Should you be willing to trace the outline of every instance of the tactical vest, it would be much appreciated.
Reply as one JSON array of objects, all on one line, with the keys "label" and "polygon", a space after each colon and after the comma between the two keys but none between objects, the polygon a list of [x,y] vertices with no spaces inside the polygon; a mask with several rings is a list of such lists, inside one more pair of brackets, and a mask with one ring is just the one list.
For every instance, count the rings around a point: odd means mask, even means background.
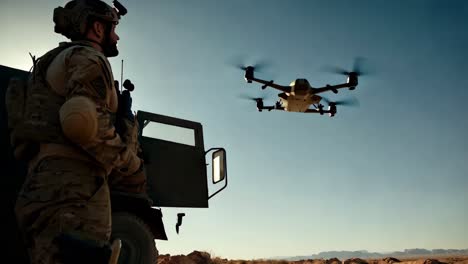
[{"label": "tactical vest", "polygon": [[54,92],[46,80],[46,75],[48,67],[55,57],[61,52],[70,47],[84,44],[73,42],[63,43],[58,47],[48,52],[44,55],[34,62],[33,69],[27,82],[17,79],[11,79],[6,92],[6,107],[8,118],[8,124],[10,132],[10,141],[14,149],[14,154],[17,159],[24,160],[29,160],[36,155],[39,150],[39,143],[46,143],[69,144],[61,129],[59,114],[59,110],[65,102],[65,97],[61,96]]}]

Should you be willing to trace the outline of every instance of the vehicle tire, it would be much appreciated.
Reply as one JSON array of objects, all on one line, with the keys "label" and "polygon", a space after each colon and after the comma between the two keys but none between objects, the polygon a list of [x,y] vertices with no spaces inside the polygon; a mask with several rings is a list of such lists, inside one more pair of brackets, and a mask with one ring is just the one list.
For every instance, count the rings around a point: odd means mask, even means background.
[{"label": "vehicle tire", "polygon": [[111,241],[114,239],[120,239],[122,243],[118,264],[152,264],[157,263],[158,254],[153,235],[146,223],[137,216],[127,212],[116,212],[112,214],[112,230]]}]

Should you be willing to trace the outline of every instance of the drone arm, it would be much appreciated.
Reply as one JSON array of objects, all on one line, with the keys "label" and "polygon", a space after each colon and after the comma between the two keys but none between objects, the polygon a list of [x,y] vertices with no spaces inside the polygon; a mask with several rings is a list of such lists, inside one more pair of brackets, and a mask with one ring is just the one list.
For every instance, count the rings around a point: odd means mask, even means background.
[{"label": "drone arm", "polygon": [[[315,109],[308,109],[304,112],[307,113],[320,113],[319,110]],[[324,112],[327,110],[323,110]]]},{"label": "drone arm", "polygon": [[276,89],[286,93],[290,93],[291,91],[291,87],[289,86],[284,86],[276,84],[272,81],[267,81],[260,79],[254,78],[250,79],[250,80],[263,84],[263,88],[264,86],[265,88],[268,86]]},{"label": "drone arm", "polygon": [[344,84],[332,85],[326,85],[325,87],[319,88],[314,88],[312,89],[315,95],[316,94],[323,93],[323,92],[332,91],[336,93],[337,93],[337,89],[345,88],[349,88],[354,86],[353,85],[349,83],[342,83]]},{"label": "drone arm", "polygon": [[258,110],[269,110],[267,111],[276,110],[284,110],[284,107],[278,106],[261,106],[263,107],[259,108],[257,106]]},{"label": "drone arm", "polygon": [[[321,112],[317,109],[308,109],[304,112],[307,113],[316,113],[320,114]],[[329,110],[324,110],[326,109],[322,110],[322,114],[331,113],[331,111]]]}]

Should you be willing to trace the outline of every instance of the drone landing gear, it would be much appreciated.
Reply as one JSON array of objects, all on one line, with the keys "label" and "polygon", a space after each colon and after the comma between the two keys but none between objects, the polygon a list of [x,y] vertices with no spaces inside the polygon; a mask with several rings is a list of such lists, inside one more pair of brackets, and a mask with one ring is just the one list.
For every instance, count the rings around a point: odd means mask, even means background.
[{"label": "drone landing gear", "polygon": [[[331,88],[331,91],[335,94],[339,93],[338,92],[338,89],[334,88]],[[327,88],[331,87],[331,85],[327,84],[326,86]]]},{"label": "drone landing gear", "polygon": [[323,107],[325,107],[321,104],[320,103],[317,107],[318,110],[321,116],[322,115],[324,114]]},{"label": "drone landing gear", "polygon": [[284,108],[282,106],[280,101],[277,101],[275,104],[275,109],[278,109],[283,110]]},{"label": "drone landing gear", "polygon": [[275,82],[272,80],[267,83],[263,85],[262,85],[261,89],[262,87],[262,90],[267,88],[268,86],[273,84]]},{"label": "drone landing gear", "polygon": [[264,106],[263,101],[261,98],[255,98],[255,99],[257,103],[257,109],[260,113],[261,112],[264,110],[269,110],[267,111],[276,110],[284,110],[284,107],[282,107],[280,102],[278,101],[276,102],[274,106]]},{"label": "drone landing gear", "polygon": [[258,111],[261,112],[263,111],[261,110],[269,110],[267,111],[275,110],[279,110],[273,106],[265,106],[262,108],[258,108],[257,106]]},{"label": "drone landing gear", "polygon": [[323,115],[326,113],[328,113],[330,117],[331,117],[335,116],[336,112],[336,105],[334,102],[330,102],[327,110],[324,110],[324,105],[320,104],[316,105],[314,104],[315,109],[309,109],[304,112],[309,113],[317,113],[321,115]]}]

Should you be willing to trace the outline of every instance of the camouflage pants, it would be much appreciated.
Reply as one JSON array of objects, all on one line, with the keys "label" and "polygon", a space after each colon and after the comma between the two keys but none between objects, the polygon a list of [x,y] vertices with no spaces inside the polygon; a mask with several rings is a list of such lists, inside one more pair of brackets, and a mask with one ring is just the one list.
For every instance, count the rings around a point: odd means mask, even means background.
[{"label": "camouflage pants", "polygon": [[91,164],[82,161],[59,157],[47,157],[40,161],[35,167],[31,169],[19,194],[15,208],[18,224],[31,259],[31,264],[41,264],[62,263],[58,257],[59,249],[54,239],[61,233],[70,233],[77,234],[81,237],[103,244],[109,241],[111,233],[111,221],[110,194],[105,171]]}]

